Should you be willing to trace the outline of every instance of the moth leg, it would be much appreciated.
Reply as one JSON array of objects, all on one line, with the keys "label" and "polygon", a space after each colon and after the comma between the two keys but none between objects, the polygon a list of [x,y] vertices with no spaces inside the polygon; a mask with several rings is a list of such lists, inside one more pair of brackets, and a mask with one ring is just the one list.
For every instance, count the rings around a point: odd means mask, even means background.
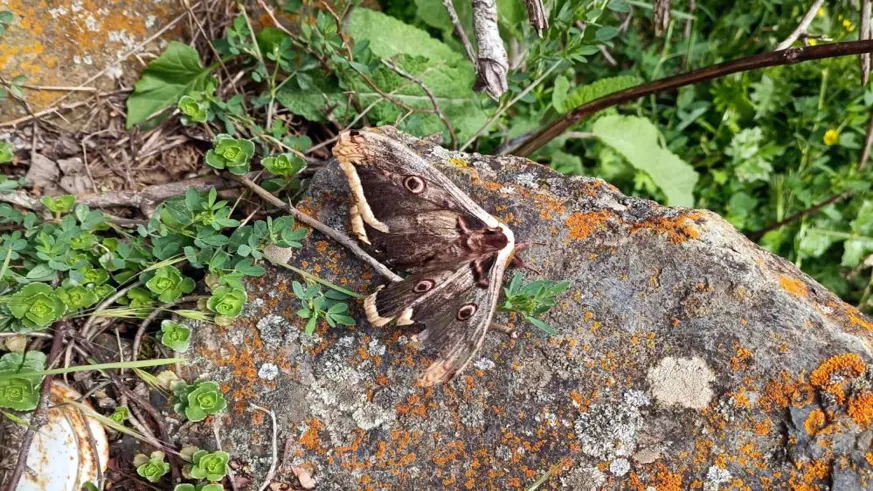
[{"label": "moth leg", "polygon": [[510,326],[502,325],[504,324],[491,323],[490,328],[507,335],[512,339],[517,339],[519,336],[518,331],[514,328]]},{"label": "moth leg", "polygon": [[367,235],[363,220],[360,213],[357,202],[350,207],[351,223],[351,227],[353,232],[360,241],[369,245],[371,245]]}]

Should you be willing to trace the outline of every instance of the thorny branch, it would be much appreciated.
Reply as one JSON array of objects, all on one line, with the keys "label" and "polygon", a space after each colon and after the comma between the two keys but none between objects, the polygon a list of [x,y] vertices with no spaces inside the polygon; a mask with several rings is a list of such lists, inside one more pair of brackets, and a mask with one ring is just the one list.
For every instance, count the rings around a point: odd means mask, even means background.
[{"label": "thorny branch", "polygon": [[722,77],[730,74],[763,68],[794,64],[801,62],[843,56],[848,56],[873,52],[873,40],[836,43],[783,50],[758,54],[729,61],[646,83],[596,99],[573,109],[557,120],[545,126],[516,146],[508,146],[499,153],[510,154],[526,157],[571,127],[598,111],[650,95],[668,91]]}]

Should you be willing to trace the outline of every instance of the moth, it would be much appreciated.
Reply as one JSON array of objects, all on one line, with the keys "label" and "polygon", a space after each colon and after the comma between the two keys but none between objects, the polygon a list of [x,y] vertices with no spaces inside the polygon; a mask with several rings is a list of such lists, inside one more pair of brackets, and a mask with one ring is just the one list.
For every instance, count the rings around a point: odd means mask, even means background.
[{"label": "moth", "polygon": [[381,287],[364,300],[365,313],[372,326],[381,327],[393,321],[398,325],[416,324],[425,327],[416,338],[426,348],[437,352],[438,356],[418,377],[417,385],[430,386],[447,381],[465,369],[482,345],[496,307],[505,271],[513,260],[516,244],[512,230],[484,210],[446,177],[404,144],[372,130],[342,132],[333,151],[348,182],[352,194],[351,226],[354,235],[380,253],[389,267],[404,270],[410,274],[405,280]]}]

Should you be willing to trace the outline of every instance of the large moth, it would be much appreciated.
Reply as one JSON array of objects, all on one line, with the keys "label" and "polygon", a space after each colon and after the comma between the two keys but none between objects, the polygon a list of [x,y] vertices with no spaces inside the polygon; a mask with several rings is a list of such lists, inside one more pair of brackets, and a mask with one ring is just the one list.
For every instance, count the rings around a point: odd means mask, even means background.
[{"label": "large moth", "polygon": [[516,245],[513,233],[507,226],[485,211],[447,178],[404,144],[372,130],[342,132],[333,151],[348,181],[352,196],[351,219],[352,230],[359,240],[369,245],[382,255],[387,265],[410,273],[405,280],[382,287],[364,300],[364,306],[369,322],[377,328],[395,320],[398,325],[416,324],[424,327],[416,338],[426,347],[435,350],[439,356],[418,376],[418,385],[428,386],[447,381],[466,367],[482,345],[496,307],[505,270],[512,260]]}]

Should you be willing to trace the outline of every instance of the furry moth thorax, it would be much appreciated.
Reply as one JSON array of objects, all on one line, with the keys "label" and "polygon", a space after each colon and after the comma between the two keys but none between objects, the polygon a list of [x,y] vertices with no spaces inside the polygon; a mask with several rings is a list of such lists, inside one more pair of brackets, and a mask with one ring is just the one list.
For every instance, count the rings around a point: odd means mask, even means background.
[{"label": "furry moth thorax", "polygon": [[485,211],[447,178],[406,145],[374,130],[343,131],[333,151],[352,191],[351,228],[359,240],[371,246],[387,265],[411,274],[406,280],[381,287],[364,301],[365,312],[372,325],[381,327],[394,320],[398,325],[415,324],[424,327],[417,337],[424,347],[437,353],[436,360],[418,377],[418,384],[427,386],[447,381],[466,367],[481,347],[495,309],[505,270],[512,258],[515,247],[514,234],[507,226]]}]

